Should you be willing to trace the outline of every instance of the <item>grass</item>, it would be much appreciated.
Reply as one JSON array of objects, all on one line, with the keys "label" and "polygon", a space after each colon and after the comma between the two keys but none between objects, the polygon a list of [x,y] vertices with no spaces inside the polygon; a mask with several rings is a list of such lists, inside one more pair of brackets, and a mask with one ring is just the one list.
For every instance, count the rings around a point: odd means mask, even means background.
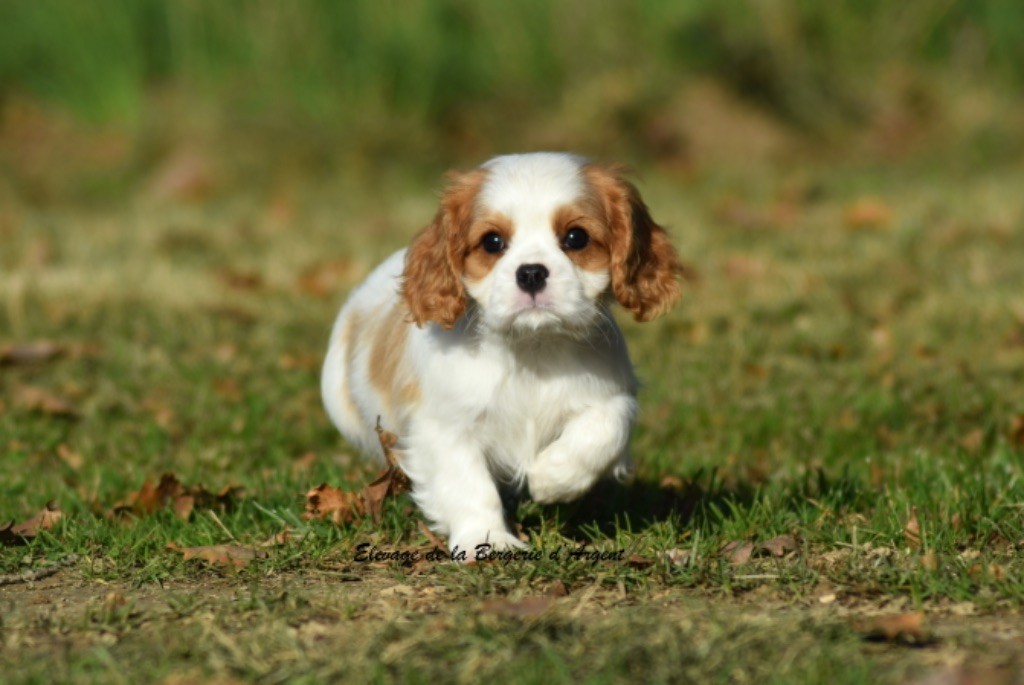
[{"label": "grass", "polygon": [[[106,195],[136,171],[152,169],[169,149],[184,142],[200,148],[231,140],[249,179],[270,163],[300,165],[321,174],[338,166],[364,175],[398,167],[424,169],[470,163],[493,152],[532,148],[584,149],[604,156],[673,164],[704,163],[699,154],[706,132],[692,128],[694,86],[708,80],[787,127],[833,142],[866,129],[884,133],[881,149],[893,151],[926,136],[932,148],[965,138],[971,151],[986,160],[1020,157],[1019,118],[1024,12],[1017,0],[921,0],[896,12],[887,2],[680,2],[649,0],[644,3],[522,0],[484,5],[451,0],[357,0],[340,4],[327,0],[184,3],[167,0],[47,0],[33,3],[6,3],[0,29],[0,101],[16,125],[18,105],[27,102],[73,112],[106,131],[107,146],[81,162],[61,144],[62,160],[89,181],[76,195]],[[26,175],[36,156],[0,152],[0,168],[15,179]],[[39,128],[10,125],[11,148],[33,147]],[[733,130],[746,123],[727,120],[722,124]],[[950,137],[947,124],[962,130]]]},{"label": "grass", "polygon": [[[794,166],[768,176],[719,171],[684,177],[652,172],[641,181],[646,198],[700,276],[675,312],[655,324],[623,323],[644,386],[634,448],[641,476],[632,489],[607,488],[581,503],[559,507],[522,504],[517,514],[534,546],[561,559],[467,567],[448,564],[357,563],[357,544],[408,550],[427,546],[408,499],[390,502],[379,526],[366,521],[344,526],[301,519],[303,492],[322,481],[357,489],[374,475],[335,434],[319,405],[317,372],[327,333],[344,293],[433,214],[433,184],[411,181],[374,189],[340,180],[295,184],[284,197],[232,191],[195,204],[141,196],[123,206],[88,209],[14,201],[0,207],[0,344],[52,339],[68,354],[42,365],[0,367],[0,520],[25,519],[53,498],[67,516],[25,547],[0,547],[0,575],[66,564],[49,579],[0,586],[0,664],[9,682],[90,682],[226,678],[259,681],[463,681],[485,677],[533,681],[902,682],[952,662],[989,675],[1020,666],[1021,652],[1007,636],[1024,604],[1021,418],[1024,414],[1024,235],[1019,165],[970,176],[889,168]],[[166,511],[124,523],[102,513],[165,470],[214,490],[240,484],[247,493],[227,512],[198,511],[186,522]],[[238,571],[219,569],[166,548],[264,540],[288,526],[292,539]],[[930,641],[924,648],[864,641],[854,619],[913,610],[926,613]],[[68,400],[81,415],[72,421],[26,405],[24,387],[43,388]],[[728,542],[762,542],[793,535],[798,549],[738,562]],[[628,549],[633,562],[569,560],[564,552],[583,543],[600,550]],[[517,602],[536,595],[550,597],[548,610],[535,615]]]},{"label": "grass", "polygon": [[[1024,228],[1019,1],[923,1],[896,11],[888,3],[515,2],[484,6],[444,1],[207,3],[42,1],[5,6],[0,24],[0,345],[53,340],[65,354],[42,364],[0,366],[0,522],[26,519],[54,499],[66,516],[25,546],[0,546],[0,664],[7,682],[373,681],[800,682],[1010,682],[1024,663],[1016,624],[1024,604],[1022,453],[1024,449]],[[633,446],[641,474],[632,488],[602,487],[580,503],[558,507],[521,503],[517,515],[540,560],[476,565],[355,561],[360,545],[421,554],[429,546],[408,498],[387,502],[381,523],[302,520],[303,492],[322,482],[357,490],[375,475],[330,427],[320,406],[317,375],[329,328],[345,292],[432,216],[440,170],[508,150],[570,149],[638,163],[645,197],[698,275],[677,310],[655,324],[622,322],[644,387]],[[228,510],[199,508],[185,521],[169,510],[118,520],[107,512],[165,471],[215,492],[232,484],[246,489]],[[286,528],[292,536],[238,570],[186,558],[169,546],[256,545]],[[891,640],[873,640],[872,617],[922,612],[927,623]],[[40,405],[41,390],[71,405],[75,419]],[[569,555],[581,547],[623,558],[595,562]]]}]

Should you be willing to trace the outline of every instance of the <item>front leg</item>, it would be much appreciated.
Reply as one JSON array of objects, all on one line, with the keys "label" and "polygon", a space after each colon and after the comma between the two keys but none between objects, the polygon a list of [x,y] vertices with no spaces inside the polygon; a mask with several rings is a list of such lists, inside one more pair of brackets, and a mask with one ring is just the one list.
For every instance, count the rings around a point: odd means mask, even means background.
[{"label": "front leg", "polygon": [[540,503],[562,502],[577,499],[591,489],[598,479],[613,469],[617,477],[624,479],[632,476],[632,465],[628,457],[628,444],[636,410],[636,399],[627,395],[619,395],[588,408],[568,421],[558,438],[537,455],[527,471],[529,490],[533,499]]},{"label": "front leg", "polygon": [[448,536],[449,549],[465,551],[469,561],[473,559],[478,545],[489,544],[494,551],[526,547],[508,528],[499,492],[481,447],[470,433],[435,421],[420,421],[413,429],[407,442],[402,465],[413,484],[412,496],[437,532]]}]

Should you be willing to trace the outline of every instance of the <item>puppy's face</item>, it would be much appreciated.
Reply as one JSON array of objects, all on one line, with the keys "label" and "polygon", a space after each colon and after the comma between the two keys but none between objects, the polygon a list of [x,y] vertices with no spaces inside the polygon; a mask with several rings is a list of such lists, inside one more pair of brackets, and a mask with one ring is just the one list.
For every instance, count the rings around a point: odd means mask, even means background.
[{"label": "puppy's face", "polygon": [[452,178],[435,221],[418,237],[407,254],[402,292],[417,325],[431,320],[450,328],[465,312],[468,297],[476,303],[480,323],[492,330],[513,335],[538,330],[557,330],[571,333],[586,330],[600,313],[600,301],[609,292],[639,320],[649,320],[668,308],[678,296],[678,260],[662,228],[654,223],[634,187],[622,179],[617,169],[586,163],[570,155],[550,153],[498,157],[477,170]]}]

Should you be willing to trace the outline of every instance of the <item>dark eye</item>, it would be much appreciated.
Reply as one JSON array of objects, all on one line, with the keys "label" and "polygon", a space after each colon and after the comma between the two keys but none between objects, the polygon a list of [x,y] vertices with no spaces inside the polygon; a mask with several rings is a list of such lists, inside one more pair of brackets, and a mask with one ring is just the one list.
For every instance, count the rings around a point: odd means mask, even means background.
[{"label": "dark eye", "polygon": [[504,239],[497,232],[489,232],[482,237],[481,244],[485,252],[492,254],[497,254],[503,252],[506,246]]},{"label": "dark eye", "polygon": [[586,247],[589,242],[589,235],[583,228],[577,227],[572,227],[565,235],[563,239],[563,247],[567,250],[580,250]]}]

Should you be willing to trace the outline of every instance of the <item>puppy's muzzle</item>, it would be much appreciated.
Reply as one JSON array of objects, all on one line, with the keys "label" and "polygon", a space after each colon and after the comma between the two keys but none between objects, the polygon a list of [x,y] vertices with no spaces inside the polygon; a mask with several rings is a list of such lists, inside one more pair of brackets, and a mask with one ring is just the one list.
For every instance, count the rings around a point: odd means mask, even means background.
[{"label": "puppy's muzzle", "polygon": [[526,264],[519,266],[516,272],[516,281],[519,288],[525,292],[533,295],[543,290],[546,284],[546,280],[549,275],[549,271],[543,264]]}]

